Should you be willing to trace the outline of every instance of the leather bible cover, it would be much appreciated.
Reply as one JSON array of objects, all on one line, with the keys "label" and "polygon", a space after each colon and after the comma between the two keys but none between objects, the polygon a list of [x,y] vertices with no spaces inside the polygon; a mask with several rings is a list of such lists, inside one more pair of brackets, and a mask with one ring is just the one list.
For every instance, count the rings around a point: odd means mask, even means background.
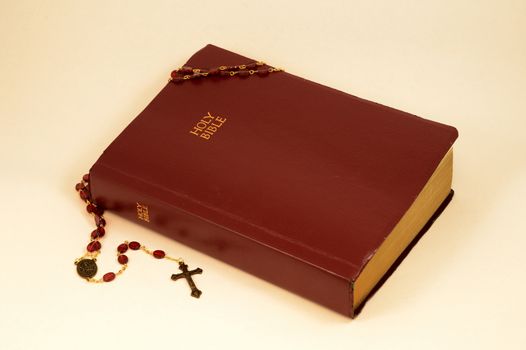
[{"label": "leather bible cover", "polygon": [[[457,137],[457,129],[353,96],[285,72],[277,72],[264,77],[210,77],[186,81],[181,84],[168,83],[151,102],[108,147],[90,170],[91,196],[98,205],[275,284],[343,314],[353,317],[352,287],[361,270],[411,205]],[[212,45],[207,45],[192,56],[185,65],[201,68],[249,63],[254,60]],[[144,211],[146,206],[148,215],[145,222]],[[138,215],[138,204],[143,214]]]}]

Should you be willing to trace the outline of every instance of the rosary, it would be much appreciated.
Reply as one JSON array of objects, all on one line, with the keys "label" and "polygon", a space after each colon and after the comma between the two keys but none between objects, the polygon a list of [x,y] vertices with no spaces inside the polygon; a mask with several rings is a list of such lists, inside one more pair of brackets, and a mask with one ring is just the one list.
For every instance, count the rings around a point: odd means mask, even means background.
[{"label": "rosary", "polygon": [[183,272],[171,275],[171,279],[175,281],[184,277],[187,281],[191,289],[191,296],[199,298],[202,293],[196,286],[192,279],[192,275],[202,273],[202,268],[197,268],[193,270],[188,270],[188,267],[181,258],[174,258],[169,256],[162,250],[150,250],[145,246],[136,241],[126,241],[117,246],[117,260],[121,267],[117,272],[107,272],[100,278],[93,278],[97,273],[98,268],[96,262],[102,246],[100,240],[105,234],[105,230],[106,222],[103,216],[104,210],[91,201],[89,187],[89,174],[85,174],[82,178],[81,182],[77,183],[75,187],[79,194],[81,199],[86,203],[86,208],[87,212],[93,215],[96,227],[96,229],[91,232],[90,241],[86,247],[86,253],[75,261],[78,275],[90,282],[95,283],[111,282],[128,268],[128,256],[124,254],[129,250],[141,250],[157,259],[165,259],[179,263],[179,269]]},{"label": "rosary", "polygon": [[229,66],[222,65],[222,66],[211,68],[212,69],[195,68],[188,66],[184,66],[173,71],[172,72],[169,81],[174,83],[179,84],[186,80],[211,76],[230,77],[238,76],[243,78],[251,76],[256,74],[261,77],[267,76],[270,73],[283,71],[283,69],[269,66],[261,61],[256,61],[245,64]]},{"label": "rosary", "polygon": [[[86,252],[79,258],[75,260],[76,269],[79,276],[92,283],[98,283],[111,282],[128,268],[128,256],[124,253],[140,250],[159,260],[164,259],[178,263],[181,273],[172,274],[171,279],[175,281],[184,277],[191,289],[191,296],[199,298],[202,293],[195,285],[192,276],[204,272],[201,268],[189,270],[183,259],[170,257],[162,250],[151,250],[136,241],[126,241],[117,246],[116,252],[117,256],[117,261],[121,266],[117,272],[107,272],[100,278],[94,278],[98,271],[96,261],[102,247],[101,240],[106,234],[106,222],[104,218],[104,209],[96,204],[91,197],[89,183],[91,177],[87,173],[75,187],[81,199],[85,202],[87,212],[93,215],[96,228],[90,233],[90,241],[86,247]],[[284,71],[281,69],[268,66],[263,62],[258,61],[245,64],[230,66],[221,66],[209,69],[196,68],[184,66],[173,71],[169,80],[177,85],[186,80],[210,76],[229,77],[248,77],[255,74],[262,77],[270,73]]]}]

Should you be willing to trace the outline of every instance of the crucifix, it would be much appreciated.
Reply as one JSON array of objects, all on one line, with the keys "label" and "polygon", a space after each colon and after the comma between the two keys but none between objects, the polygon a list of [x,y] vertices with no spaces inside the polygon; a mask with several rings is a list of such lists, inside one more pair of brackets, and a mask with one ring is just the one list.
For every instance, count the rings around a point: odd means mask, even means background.
[{"label": "crucifix", "polygon": [[172,274],[171,279],[175,281],[179,279],[184,277],[187,281],[192,291],[190,295],[196,298],[199,298],[202,293],[202,291],[197,288],[191,276],[195,274],[200,274],[204,271],[200,268],[197,268],[193,270],[188,271],[188,266],[184,262],[180,262],[179,265],[179,269],[183,272],[176,274]]}]

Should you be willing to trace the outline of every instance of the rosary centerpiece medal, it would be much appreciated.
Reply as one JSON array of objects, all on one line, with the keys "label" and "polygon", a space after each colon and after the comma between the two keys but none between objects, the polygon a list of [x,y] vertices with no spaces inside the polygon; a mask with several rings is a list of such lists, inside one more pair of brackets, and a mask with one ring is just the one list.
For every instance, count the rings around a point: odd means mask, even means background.
[{"label": "rosary centerpiece medal", "polygon": [[77,273],[83,278],[89,279],[90,278],[94,277],[96,274],[98,269],[94,259],[84,258],[85,259],[81,259],[76,262],[77,269]]}]

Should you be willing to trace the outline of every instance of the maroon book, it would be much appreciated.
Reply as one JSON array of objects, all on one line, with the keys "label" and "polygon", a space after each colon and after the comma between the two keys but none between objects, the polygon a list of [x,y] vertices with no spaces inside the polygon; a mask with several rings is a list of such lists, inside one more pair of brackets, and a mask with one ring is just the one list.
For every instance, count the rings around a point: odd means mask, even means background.
[{"label": "maroon book", "polygon": [[[108,147],[90,170],[91,196],[98,205],[316,302],[352,317],[374,289],[368,287],[357,303],[354,289],[358,278],[382,244],[410,209],[447,154],[457,136],[456,129],[350,95],[285,72],[276,72],[263,77],[210,77],[186,81],[181,84],[168,83],[151,102]],[[197,67],[243,64],[254,60],[212,45],[208,45],[192,56],[185,65]],[[396,262],[385,265],[382,275],[384,279],[404,255],[399,253]],[[411,240],[426,229],[429,216],[418,227]],[[440,201],[447,201],[450,185]],[[377,288],[382,279],[368,283]]]}]

